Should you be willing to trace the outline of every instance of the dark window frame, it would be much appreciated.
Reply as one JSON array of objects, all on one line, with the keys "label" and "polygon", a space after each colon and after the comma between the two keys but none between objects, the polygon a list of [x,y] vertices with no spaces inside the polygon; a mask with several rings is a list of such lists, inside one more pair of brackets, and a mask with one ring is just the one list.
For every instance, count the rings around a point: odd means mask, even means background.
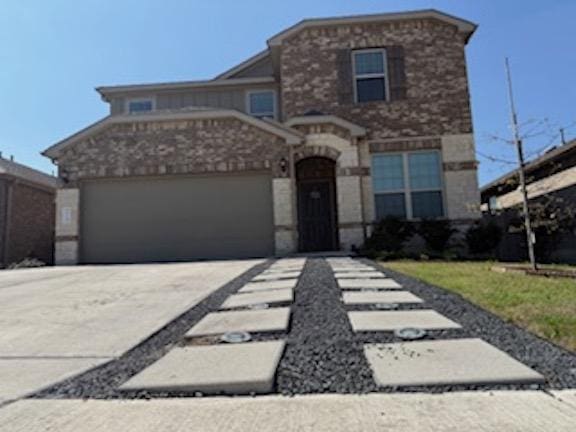
[{"label": "dark window frame", "polygon": [[[364,49],[357,49],[351,50],[351,57],[353,81],[353,87],[354,101],[355,103],[386,102],[390,102],[390,86],[388,69],[387,52],[386,48],[368,48]],[[374,73],[358,73],[356,65],[356,54],[364,54],[374,53],[380,53],[382,56],[382,72]],[[358,83],[360,81],[376,80],[374,79],[383,80],[383,89],[384,93],[382,98],[377,97],[363,100],[359,100]]]},{"label": "dark window frame", "polygon": [[[447,219],[446,191],[441,151],[435,150],[420,150],[421,151],[385,152],[374,153],[371,155],[372,163],[373,189],[374,215],[376,222],[380,219],[377,213],[377,195],[388,195],[403,194],[405,202],[404,209],[406,214],[405,219],[416,221],[422,219],[414,216],[413,194],[431,192],[440,193],[441,215],[435,219]],[[439,183],[438,187],[413,187],[410,177],[409,156],[415,154],[423,154],[426,153],[433,153],[437,154],[438,163]],[[403,186],[398,188],[383,190],[378,190],[375,183],[374,177],[376,173],[374,166],[374,162],[375,158],[382,155],[389,156],[395,155],[402,157],[402,166]]]}]

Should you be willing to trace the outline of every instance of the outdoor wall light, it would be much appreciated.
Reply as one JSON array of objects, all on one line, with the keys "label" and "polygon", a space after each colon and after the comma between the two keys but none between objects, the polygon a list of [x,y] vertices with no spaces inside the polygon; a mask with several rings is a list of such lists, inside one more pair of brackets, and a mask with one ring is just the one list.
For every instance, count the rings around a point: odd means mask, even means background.
[{"label": "outdoor wall light", "polygon": [[284,159],[284,157],[280,159],[279,165],[282,172],[282,173],[286,173],[287,172],[288,162],[285,157]]}]

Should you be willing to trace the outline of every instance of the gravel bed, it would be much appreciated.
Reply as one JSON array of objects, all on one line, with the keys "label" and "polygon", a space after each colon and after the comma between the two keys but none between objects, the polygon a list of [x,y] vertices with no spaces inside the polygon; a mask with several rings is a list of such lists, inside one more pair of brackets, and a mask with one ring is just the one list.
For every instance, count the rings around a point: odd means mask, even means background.
[{"label": "gravel bed", "polygon": [[295,289],[295,301],[292,309],[291,328],[288,336],[286,349],[277,370],[276,388],[278,392],[287,395],[311,393],[366,393],[377,389],[368,364],[363,352],[362,342],[356,338],[351,327],[344,307],[340,299],[340,291],[333,276],[332,270],[323,259],[309,258],[300,280]]},{"label": "gravel bed", "polygon": [[[464,328],[459,332],[466,337],[478,337],[507,353],[514,358],[544,375],[548,382],[546,388],[557,389],[576,388],[576,354],[560,347],[533,334],[471,303],[459,295],[402,274],[381,266],[369,260],[361,260],[376,268],[385,270],[386,274],[401,284],[405,289],[422,298],[427,306],[434,310],[459,323]],[[524,388],[524,386],[504,386],[508,388]]]},{"label": "gravel bed", "polygon": [[30,396],[28,398],[89,398],[104,399],[127,398],[174,397],[181,396],[202,396],[198,394],[183,394],[155,392],[120,392],[117,387],[159,359],[175,346],[179,345],[186,332],[210,312],[216,311],[225,300],[270,265],[273,261],[268,261],[254,267],[215,291],[205,299],[172,321],[138,345],[117,359],[72,378],[59,383]]}]

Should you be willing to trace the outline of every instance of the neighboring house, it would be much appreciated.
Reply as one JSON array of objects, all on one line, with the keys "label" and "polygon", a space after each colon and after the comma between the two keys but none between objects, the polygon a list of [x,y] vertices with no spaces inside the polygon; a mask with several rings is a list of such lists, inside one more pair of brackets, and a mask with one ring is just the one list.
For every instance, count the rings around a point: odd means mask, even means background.
[{"label": "neighboring house", "polygon": [[87,263],[159,261],[279,255],[302,251],[348,250],[362,245],[374,222],[387,214],[411,218],[447,218],[464,225],[479,217],[479,195],[465,55],[465,46],[477,27],[468,21],[433,10],[413,12],[305,20],[268,39],[267,49],[211,80],[105,87],[96,89],[110,106],[109,116],[44,151],[57,165],[65,187],[58,195],[56,258],[59,263]]},{"label": "neighboring house", "polygon": [[[525,169],[527,184],[527,191],[530,202],[536,208],[544,209],[547,207],[560,210],[554,212],[559,217],[565,216],[569,217],[572,212],[576,213],[576,139],[563,145],[555,147],[544,154],[526,164]],[[486,215],[491,215],[505,228],[505,236],[499,251],[500,258],[504,260],[526,260],[525,235],[516,229],[508,229],[509,222],[519,218],[519,213],[522,203],[522,195],[519,188],[518,171],[514,170],[487,184],[481,190],[482,208]],[[552,243],[541,237],[537,239],[537,247],[541,245],[546,241],[546,246],[551,246],[551,250],[546,251],[546,259],[553,261],[576,263],[576,237],[574,233],[564,232],[561,236],[553,239]]]},{"label": "neighboring house", "polygon": [[0,268],[19,262],[26,258],[36,258],[48,264],[53,263],[55,198],[59,180],[55,177],[51,176],[9,160],[0,157]]}]

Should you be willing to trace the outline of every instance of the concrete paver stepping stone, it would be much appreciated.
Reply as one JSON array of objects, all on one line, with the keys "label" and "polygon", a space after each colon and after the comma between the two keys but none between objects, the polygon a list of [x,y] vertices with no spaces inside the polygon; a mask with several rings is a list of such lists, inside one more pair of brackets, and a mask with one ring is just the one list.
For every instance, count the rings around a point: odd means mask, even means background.
[{"label": "concrete paver stepping stone", "polygon": [[366,288],[379,289],[398,289],[402,288],[400,284],[391,279],[388,278],[384,279],[341,279],[337,281],[341,289],[362,289]]},{"label": "concrete paver stepping stone", "polygon": [[335,273],[335,279],[357,279],[368,278],[372,279],[385,278],[386,276],[380,272],[373,271],[369,272],[339,272]]},{"label": "concrete paver stepping stone", "polygon": [[279,260],[272,264],[276,266],[289,265],[296,265],[303,266],[307,263],[305,258],[285,258]]},{"label": "concrete paver stepping stone", "polygon": [[343,293],[343,302],[350,305],[361,304],[392,303],[423,303],[422,299],[407,291],[379,291],[373,292],[351,291],[347,291]]},{"label": "concrete paver stepping stone", "polygon": [[290,266],[288,267],[270,267],[265,270],[262,274],[278,273],[297,272],[302,272],[304,267],[302,266]]},{"label": "concrete paver stepping stone", "polygon": [[119,389],[126,390],[187,391],[193,392],[238,394],[257,393],[267,393],[273,390],[275,372],[285,346],[284,341],[268,341],[238,344],[174,348],[165,356],[123,384]]},{"label": "concrete paver stepping stone", "polygon": [[408,327],[428,330],[449,329],[461,328],[461,326],[455,322],[432,310],[411,310],[407,311],[357,311],[347,312],[354,331],[394,331],[394,330]]},{"label": "concrete paver stepping stone", "polygon": [[233,311],[228,311],[211,313],[206,316],[191,329],[186,333],[186,337],[191,337],[215,335],[233,331],[260,332],[287,331],[288,328],[290,315],[290,308],[286,307],[282,308],[274,308],[261,310]]},{"label": "concrete paver stepping stone", "polygon": [[275,268],[271,267],[269,268],[260,274],[271,274],[282,273],[297,272],[301,272],[302,268],[293,267],[285,268]]},{"label": "concrete paver stepping stone", "polygon": [[247,283],[237,292],[242,293],[273,290],[291,288],[289,289],[294,289],[298,282],[298,279],[284,279],[280,280],[266,281]]},{"label": "concrete paver stepping stone", "polygon": [[376,382],[382,386],[398,386],[478,384],[537,383],[544,381],[544,377],[481,339],[460,339],[458,340],[441,340],[383,344],[369,344],[364,346],[364,352],[373,371]]},{"label": "concrete paver stepping stone", "polygon": [[222,305],[220,309],[227,309],[239,307],[243,307],[257,304],[266,303],[271,304],[283,302],[293,302],[293,289],[287,288],[283,289],[246,293],[241,293],[230,296]]},{"label": "concrete paver stepping stone", "polygon": [[298,278],[301,274],[301,272],[299,271],[290,271],[292,272],[277,273],[265,274],[261,274],[253,278],[252,281],[264,281],[284,279]]},{"label": "concrete paver stepping stone", "polygon": [[363,273],[371,273],[375,271],[373,268],[367,268],[369,267],[365,268],[332,268],[332,270],[335,274],[356,273],[356,274]]},{"label": "concrete paver stepping stone", "polygon": [[330,268],[335,271],[337,271],[340,269],[352,269],[350,270],[359,269],[369,269],[373,270],[373,267],[362,264],[332,264],[334,265],[330,265]]}]

